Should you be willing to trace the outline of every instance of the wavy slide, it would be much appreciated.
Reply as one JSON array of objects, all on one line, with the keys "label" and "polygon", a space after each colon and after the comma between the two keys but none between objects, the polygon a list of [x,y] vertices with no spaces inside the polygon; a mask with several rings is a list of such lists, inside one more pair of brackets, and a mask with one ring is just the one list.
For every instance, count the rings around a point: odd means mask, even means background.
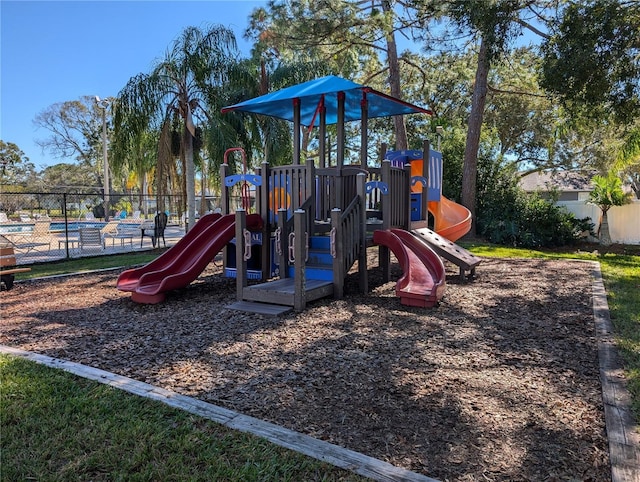
[{"label": "wavy slide", "polygon": [[194,225],[192,229],[171,248],[163,253],[159,257],[142,267],[127,270],[120,274],[117,283],[117,288],[122,291],[131,292],[135,290],[142,275],[149,272],[162,270],[172,263],[175,257],[175,253],[182,251],[201,233],[212,224],[222,217],[219,213],[208,214],[199,219]]},{"label": "wavy slide", "polygon": [[[227,215],[219,218],[212,223],[206,222],[204,228],[197,229],[198,233],[181,245],[177,244],[164,254],[171,253],[170,259],[155,267],[141,274],[134,289],[126,290],[132,292],[132,301],[140,303],[151,304],[162,302],[165,298],[168,291],[182,288],[194,281],[221,249],[235,237],[235,215]],[[262,220],[258,214],[247,215],[247,229],[260,229],[262,225]],[[194,229],[201,223],[202,219],[192,228]],[[119,279],[118,286],[121,289]]]},{"label": "wavy slide", "polygon": [[396,283],[396,295],[401,298],[401,303],[408,306],[429,307],[435,306],[444,294],[446,285],[445,281],[446,277],[445,268],[441,259],[430,247],[410,232],[399,229],[379,230],[374,232],[373,239],[374,243],[389,247],[397,258],[404,274]]},{"label": "wavy slide", "polygon": [[442,196],[440,202],[432,201],[428,201],[428,210],[433,214],[435,223],[434,230],[437,234],[453,242],[454,242],[469,232],[471,228],[471,212],[465,207]]}]

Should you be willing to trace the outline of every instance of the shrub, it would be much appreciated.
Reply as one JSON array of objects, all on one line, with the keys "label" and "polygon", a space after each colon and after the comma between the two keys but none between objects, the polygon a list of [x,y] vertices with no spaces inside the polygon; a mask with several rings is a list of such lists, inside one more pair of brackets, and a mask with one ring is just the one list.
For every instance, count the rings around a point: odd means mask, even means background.
[{"label": "shrub", "polygon": [[592,232],[593,225],[588,218],[577,220],[573,214],[554,204],[553,200],[542,199],[538,194],[527,194],[518,185],[518,175],[514,170],[497,167],[495,163],[483,162],[479,171],[478,205],[477,214],[477,233],[491,242],[498,244],[530,248],[539,247],[556,247],[575,243],[585,231]]}]

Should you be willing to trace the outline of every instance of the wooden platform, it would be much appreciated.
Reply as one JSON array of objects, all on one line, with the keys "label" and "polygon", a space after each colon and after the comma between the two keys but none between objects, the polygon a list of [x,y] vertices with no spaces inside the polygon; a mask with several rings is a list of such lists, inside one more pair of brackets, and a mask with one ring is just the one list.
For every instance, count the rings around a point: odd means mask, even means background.
[{"label": "wooden platform", "polygon": [[234,310],[276,317],[288,313],[292,311],[293,307],[266,303],[261,303],[249,301],[237,301],[227,306],[227,308]]},{"label": "wooden platform", "polygon": [[[246,301],[251,301],[289,306],[295,306],[294,302],[295,294],[295,280],[291,277],[250,286],[244,288],[243,293],[243,299]],[[329,281],[317,280],[307,280],[306,285],[305,298],[307,302],[322,298],[333,294],[333,283]]]},{"label": "wooden platform", "polygon": [[460,268],[460,277],[463,281],[465,277],[465,271],[470,271],[469,277],[475,275],[475,268],[482,260],[463,248],[427,228],[420,228],[410,231],[435,251],[440,256],[456,265]]}]

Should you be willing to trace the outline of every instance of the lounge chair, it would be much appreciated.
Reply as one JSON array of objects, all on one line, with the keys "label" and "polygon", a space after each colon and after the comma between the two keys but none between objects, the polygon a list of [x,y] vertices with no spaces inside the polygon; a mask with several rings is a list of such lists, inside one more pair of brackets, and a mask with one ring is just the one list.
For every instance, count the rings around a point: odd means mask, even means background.
[{"label": "lounge chair", "polygon": [[0,212],[0,223],[7,223],[11,222],[8,217],[6,213],[4,212]]},{"label": "lounge chair", "polygon": [[168,219],[167,213],[162,212],[157,214],[154,218],[154,222],[153,226],[143,224],[141,227],[141,246],[142,248],[144,237],[146,236],[151,237],[153,247],[155,248],[156,244],[156,240],[158,243],[158,247],[160,247],[160,241],[161,238],[166,248],[166,241],[164,235]]},{"label": "lounge chair", "polygon": [[[141,226],[135,223],[122,223],[116,222],[116,227],[115,231],[113,230],[105,231],[103,235],[103,239],[106,248],[106,240],[111,238],[112,242],[112,247],[114,247],[115,241],[117,239],[119,239],[123,248],[126,240],[129,240],[131,247],[132,245],[133,238],[140,234]],[[104,230],[108,225],[103,228]]]},{"label": "lounge chair", "polygon": [[108,222],[105,226],[100,229],[99,228],[100,238],[104,248],[106,248],[106,240],[110,238],[115,238],[118,233],[119,220],[113,220]]},{"label": "lounge chair", "polygon": [[79,228],[79,245],[81,250],[86,249],[91,249],[97,247],[103,250],[104,246],[103,239],[101,235],[101,230],[98,228]]},{"label": "lounge chair", "polygon": [[[47,251],[50,251],[51,243],[51,235],[49,230],[50,226],[50,222],[46,221],[36,221],[33,226],[33,230],[29,231],[21,231],[11,235],[13,239],[11,240],[14,248],[17,252],[21,252],[28,253],[32,251],[38,251],[38,248],[42,248],[47,247]],[[10,233],[4,233],[7,235]],[[4,236],[8,238],[10,236]]]}]

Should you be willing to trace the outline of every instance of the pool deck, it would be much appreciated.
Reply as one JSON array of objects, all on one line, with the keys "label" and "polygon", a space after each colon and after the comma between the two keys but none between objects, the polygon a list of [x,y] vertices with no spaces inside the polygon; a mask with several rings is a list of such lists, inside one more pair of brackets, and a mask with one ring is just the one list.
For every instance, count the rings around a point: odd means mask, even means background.
[{"label": "pool deck", "polygon": [[[68,241],[63,234],[54,232],[49,234],[26,237],[18,235],[7,236],[16,246],[16,260],[18,265],[24,265],[91,256],[118,254],[154,250],[150,237],[146,236],[143,238],[137,233],[130,238],[106,238],[104,247],[95,245],[81,247],[77,235],[71,232]],[[176,244],[185,234],[184,227],[177,225],[168,225],[165,231],[166,246],[170,247]]]}]

